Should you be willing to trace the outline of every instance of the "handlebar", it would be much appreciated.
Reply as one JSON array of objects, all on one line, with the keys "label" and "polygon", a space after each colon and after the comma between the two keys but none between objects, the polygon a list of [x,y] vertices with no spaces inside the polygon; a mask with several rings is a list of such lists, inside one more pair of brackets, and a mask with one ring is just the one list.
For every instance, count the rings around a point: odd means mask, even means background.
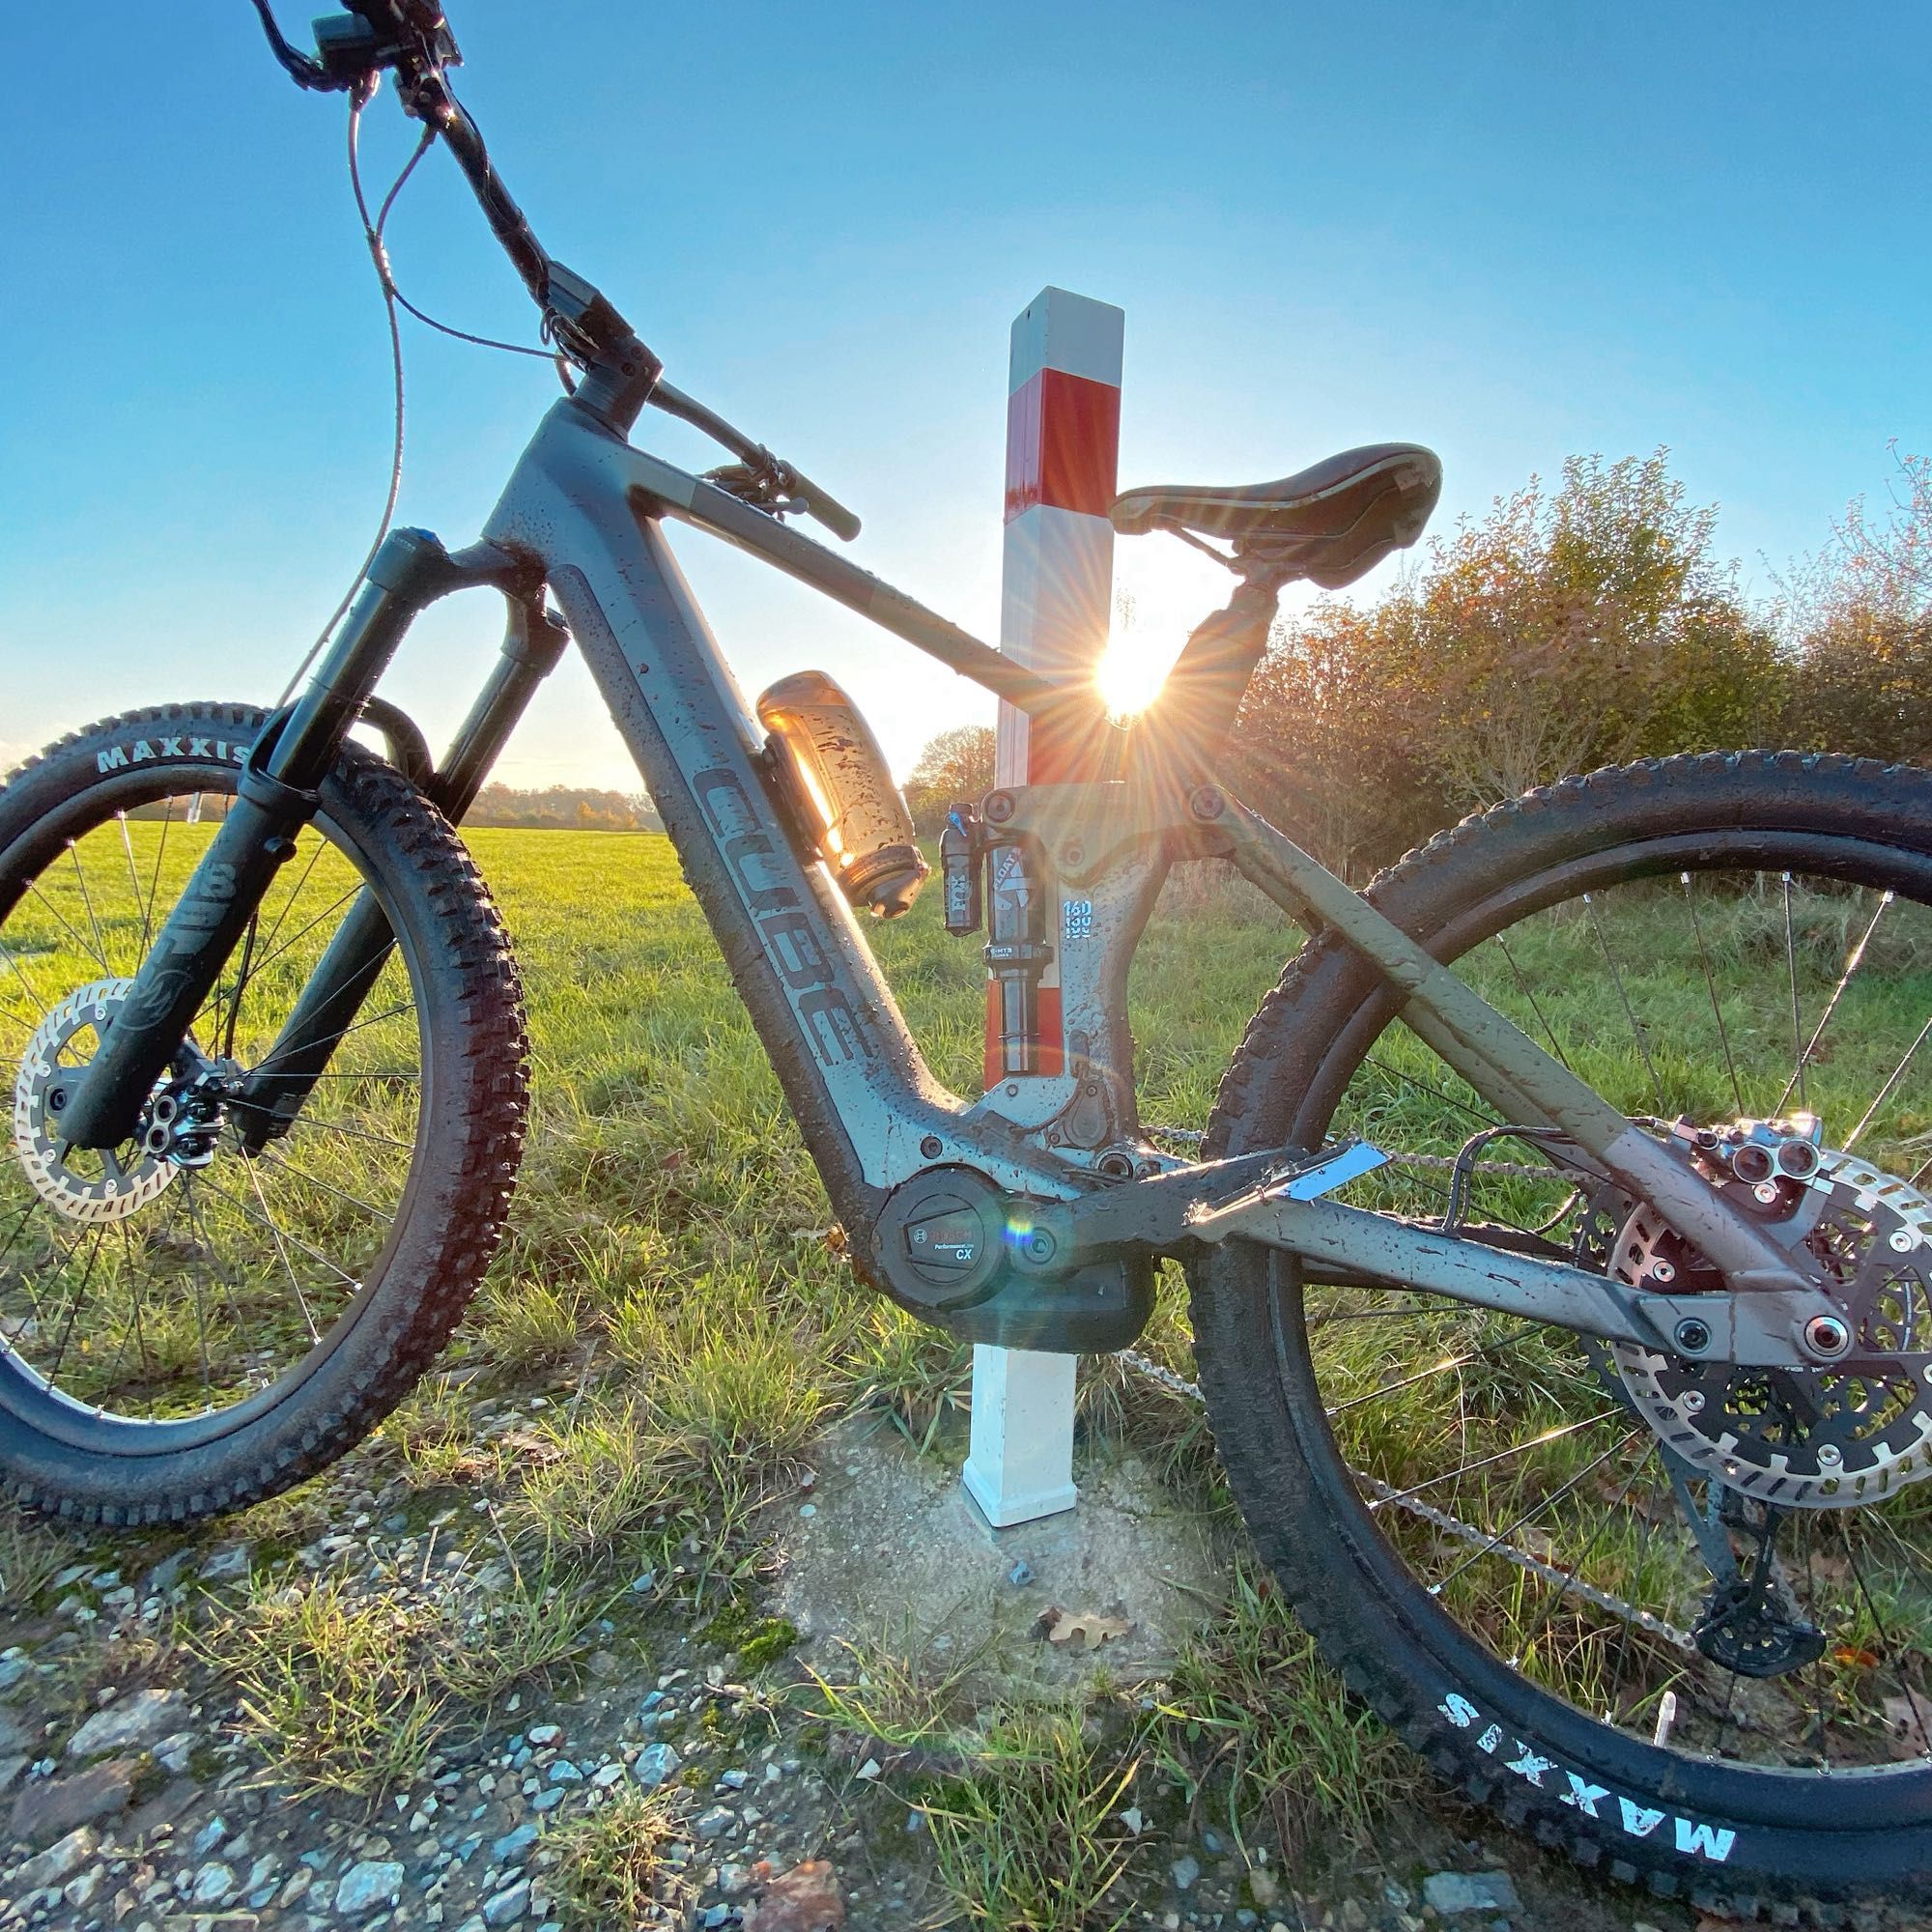
[{"label": "handlebar", "polygon": [[712,472],[713,480],[763,510],[809,514],[845,542],[860,534],[860,520],[819,485],[661,378],[662,364],[599,289],[548,255],[489,157],[480,129],[450,90],[443,71],[462,58],[439,0],[344,0],[350,12],[316,20],[317,55],[304,55],[282,37],[269,0],[253,0],[277,60],[301,87],[320,91],[348,91],[365,99],[384,69],[395,71],[404,108],[445,143],[520,277],[543,313],[545,333],[585,375],[573,393],[578,401],[623,435],[647,402],[690,422],[739,458],[739,466]]}]

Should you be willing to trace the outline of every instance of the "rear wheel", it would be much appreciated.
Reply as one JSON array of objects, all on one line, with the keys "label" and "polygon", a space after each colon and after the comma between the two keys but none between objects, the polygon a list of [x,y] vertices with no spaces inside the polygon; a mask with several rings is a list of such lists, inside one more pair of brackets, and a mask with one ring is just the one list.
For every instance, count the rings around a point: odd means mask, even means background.
[{"label": "rear wheel", "polygon": [[[394,770],[352,744],[320,789],[320,811],[300,836],[128,1143],[99,1154],[65,1146],[59,1113],[226,808],[262,715],[248,708],[193,704],[133,713],[74,734],[0,787],[0,1094],[8,1108],[0,1201],[0,1469],[18,1501],[83,1520],[123,1523],[207,1516],[272,1493],[338,1458],[393,1406],[441,1346],[477,1285],[504,1221],[526,1096],[521,999],[506,941],[473,867],[447,824]],[[249,1075],[272,1070],[281,1026],[332,939],[364,895],[374,895],[394,937],[386,958],[294,1122],[267,1138],[242,1097]]]},{"label": "rear wheel", "polygon": [[[1192,1269],[1198,1364],[1219,1447],[1252,1536],[1348,1679],[1444,1772],[1513,1823],[1627,1878],[1737,1908],[1797,1898],[1820,1909],[1918,1886],[1932,1867],[1932,775],[1850,760],[1753,753],[1651,762],[1543,790],[1445,834],[1377,883],[1374,900],[1614,1103],[1665,1140],[1679,1118],[1747,1146],[1755,1121],[1816,1115],[1816,1171],[1769,1182],[1766,1214],[1801,1215],[1855,1333],[1856,1373],[1754,1374],[1604,1346],[1414,1292],[1322,1285],[1272,1251],[1232,1243]],[[1325,938],[1308,946],[1258,1014],[1221,1090],[1208,1147],[1224,1155],[1361,1133],[1395,1158],[1342,1198],[1633,1277],[1662,1263],[1692,1290],[1701,1258],[1672,1246],[1651,1216],[1511,1126],[1401,1025],[1374,972]]]}]

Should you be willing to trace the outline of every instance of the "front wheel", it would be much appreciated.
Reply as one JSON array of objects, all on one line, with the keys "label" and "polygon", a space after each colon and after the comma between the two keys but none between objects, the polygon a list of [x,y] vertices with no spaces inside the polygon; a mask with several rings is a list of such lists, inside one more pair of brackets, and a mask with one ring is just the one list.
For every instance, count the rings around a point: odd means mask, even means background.
[{"label": "front wheel", "polygon": [[[1353,1687],[1452,1779],[1519,1827],[1617,1875],[1734,1911],[1799,1904],[1829,1919],[1861,1896],[1915,1893],[1932,1870],[1932,774],[1842,758],[1750,753],[1649,762],[1544,789],[1443,834],[1372,887],[1374,902],[1623,1111],[1657,1134],[1708,1132],[1723,1154],[1780,1120],[1815,1150],[1815,1168],[1757,1183],[1765,1214],[1795,1216],[1857,1336],[1857,1372],[1764,1373],[1615,1348],[1407,1290],[1325,1285],[1288,1256],[1234,1242],[1191,1269],[1197,1359],[1220,1453],[1253,1538],[1305,1621]],[[1330,937],[1305,948],[1255,1018],[1219,1094],[1207,1151],[1217,1157],[1360,1133],[1395,1157],[1345,1199],[1634,1279],[1663,1267],[1694,1291],[1700,1262],[1634,1203],[1513,1127],[1404,1027],[1375,973]]]},{"label": "front wheel", "polygon": [[[473,1292],[502,1227],[522,1136],[526,1079],[520,992],[506,940],[472,866],[449,827],[401,776],[351,744],[320,788],[320,809],[269,890],[187,1039],[149,1097],[135,1138],[104,1153],[69,1148],[59,1137],[59,1113],[229,804],[263,714],[243,706],[183,705],[132,713],[73,734],[0,786],[0,1483],[21,1504],[83,1521],[122,1524],[200,1518],[270,1495],[341,1456],[396,1404],[441,1346]],[[394,938],[298,1113],[270,1130],[245,1097],[274,1076],[283,1024],[347,918],[372,897]]]}]

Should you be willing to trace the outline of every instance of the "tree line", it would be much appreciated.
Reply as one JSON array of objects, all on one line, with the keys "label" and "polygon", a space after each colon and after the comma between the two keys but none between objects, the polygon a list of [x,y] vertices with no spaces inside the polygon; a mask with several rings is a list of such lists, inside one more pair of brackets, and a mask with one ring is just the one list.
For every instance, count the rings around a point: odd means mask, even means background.
[{"label": "tree line", "polygon": [[465,818],[466,825],[492,828],[526,828],[663,832],[663,823],[647,794],[554,785],[540,789],[519,789],[497,781],[485,784]]},{"label": "tree line", "polygon": [[[1666,752],[1773,745],[1932,764],[1932,460],[1901,455],[1885,503],[1855,503],[1767,601],[1747,596],[1736,566],[1715,553],[1716,506],[1691,504],[1662,449],[1642,458],[1572,457],[1554,486],[1538,479],[1435,539],[1377,602],[1326,597],[1281,620],[1241,709],[1225,762],[1235,790],[1330,867],[1358,881],[1452,819],[1564,775]],[[960,726],[931,741],[905,788],[921,831],[936,831],[952,799],[976,796],[991,784],[992,732]]]}]

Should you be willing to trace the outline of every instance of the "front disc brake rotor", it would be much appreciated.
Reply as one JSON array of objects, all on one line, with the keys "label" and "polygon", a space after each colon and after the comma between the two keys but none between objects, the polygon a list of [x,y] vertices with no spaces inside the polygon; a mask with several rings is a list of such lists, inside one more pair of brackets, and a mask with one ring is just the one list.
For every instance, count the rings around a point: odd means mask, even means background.
[{"label": "front disc brake rotor", "polygon": [[[33,1034],[22,1056],[14,1088],[13,1117],[14,1149],[31,1188],[71,1221],[95,1224],[123,1220],[155,1200],[177,1176],[176,1164],[156,1152],[141,1151],[125,1160],[119,1152],[71,1149],[60,1135],[60,1114],[71,1088],[134,982],[127,979],[103,979],[83,985],[59,1002]],[[71,1064],[62,1065],[63,1053],[74,1056]]]},{"label": "front disc brake rotor", "polygon": [[[1828,1197],[1804,1244],[1823,1269],[1823,1286],[1843,1311],[1855,1340],[1844,1361],[1813,1370],[1767,1369],[1690,1361],[1634,1343],[1610,1343],[1599,1358],[1635,1412],[1681,1460],[1735,1491],[1779,1508],[1841,1508],[1874,1501],[1932,1475],[1932,1390],[1919,1367],[1895,1359],[1932,1349],[1932,1200],[1899,1179],[1843,1152],[1821,1149],[1818,1173],[1807,1184]],[[1630,1212],[1610,1251],[1616,1278],[1635,1284],[1664,1259],[1683,1270],[1682,1245],[1652,1210],[1641,1205]]]}]

